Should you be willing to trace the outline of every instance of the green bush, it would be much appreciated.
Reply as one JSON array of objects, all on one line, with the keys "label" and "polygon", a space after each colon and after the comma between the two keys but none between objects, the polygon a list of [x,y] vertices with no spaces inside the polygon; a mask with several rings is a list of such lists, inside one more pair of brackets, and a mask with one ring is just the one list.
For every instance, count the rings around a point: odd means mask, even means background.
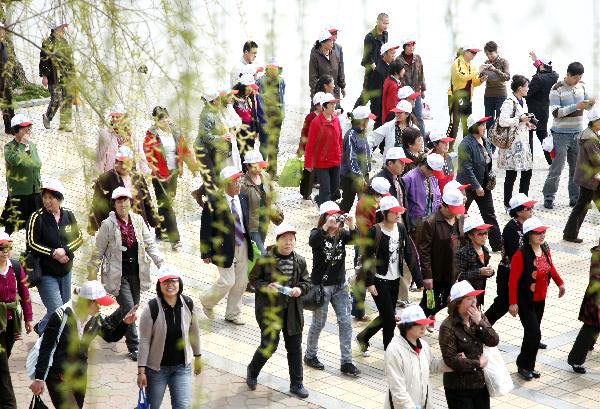
[{"label": "green bush", "polygon": [[17,87],[14,91],[14,100],[17,102],[49,97],[50,94],[47,88],[37,84],[30,83],[23,86]]}]

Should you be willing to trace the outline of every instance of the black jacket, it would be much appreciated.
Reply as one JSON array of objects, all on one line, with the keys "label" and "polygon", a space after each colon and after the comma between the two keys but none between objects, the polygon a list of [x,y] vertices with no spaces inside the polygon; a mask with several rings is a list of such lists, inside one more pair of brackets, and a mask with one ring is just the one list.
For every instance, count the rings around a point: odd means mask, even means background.
[{"label": "black jacket", "polygon": [[368,96],[371,103],[370,106],[371,112],[376,115],[381,123],[385,123],[384,118],[381,118],[382,106],[382,95],[383,85],[385,80],[389,74],[390,65],[382,59],[377,64],[376,69],[370,73],[367,85]]},{"label": "black jacket", "polygon": [[[60,217],[57,225],[54,216],[43,207],[33,213],[28,223],[26,233],[27,249],[39,256],[41,268],[44,275],[61,277],[67,274],[71,271],[73,265],[74,253],[83,243],[83,238],[74,215],[71,211],[65,208],[60,208]],[[64,248],[69,260],[67,263],[63,264],[52,257],[53,251],[59,248]]]},{"label": "black jacket", "polygon": [[377,26],[372,31],[367,34],[364,39],[364,46],[363,57],[361,63],[362,66],[367,67],[374,63],[377,65],[381,59],[381,55],[380,51],[383,44],[387,43],[388,39],[388,32],[386,31],[378,35],[377,32]]},{"label": "black jacket", "polygon": [[35,371],[35,379],[44,380],[48,367],[51,350],[56,342],[64,314],[68,315],[67,320],[53,356],[53,361],[50,370],[54,372],[63,373],[68,370],[74,370],[83,375],[87,369],[88,351],[91,343],[98,334],[107,342],[117,342],[124,336],[128,326],[122,320],[123,314],[118,310],[105,319],[99,314],[90,318],[84,328],[83,337],[78,336],[77,322],[71,306],[63,306],[56,310],[50,317],[44,331]]},{"label": "black jacket", "polygon": [[512,257],[517,250],[523,245],[523,228],[522,224],[513,218],[505,226],[502,233],[502,244],[503,242],[501,261],[499,267],[503,267],[509,270]]},{"label": "black jacket", "polygon": [[526,97],[527,105],[530,111],[535,112],[545,110],[547,115],[549,107],[549,94],[553,85],[557,82],[559,75],[554,71],[546,71],[538,69],[537,73],[533,76],[529,85],[529,90]]},{"label": "black jacket", "polygon": [[73,52],[71,47],[67,42],[65,38],[58,38],[51,34],[48,38],[43,41],[40,50],[39,73],[40,77],[47,77],[49,84],[63,83],[68,79],[73,76],[74,72]]},{"label": "black jacket", "polygon": [[[395,176],[384,166],[374,177],[382,177],[386,179],[390,184],[390,188],[389,192],[393,197],[397,198],[397,191],[393,180]],[[404,182],[401,177],[397,177],[401,190],[403,200],[400,204],[402,207],[407,208],[407,199]],[[406,218],[407,218],[406,212],[402,214],[402,219],[406,227],[407,222]]]},{"label": "black jacket", "polygon": [[[471,134],[468,134],[461,142],[458,148],[458,170],[456,180],[462,184],[468,184],[472,185],[468,189],[475,191],[480,187],[484,188],[487,177],[492,169],[493,160],[487,165],[481,150],[479,144]],[[489,141],[483,137],[484,146],[490,158],[492,157],[492,150]]]},{"label": "black jacket", "polygon": [[480,268],[489,266],[490,253],[486,246],[481,247],[484,254],[484,262],[481,261],[470,239],[467,244],[459,249],[456,254],[457,277],[457,281],[461,281],[465,280],[470,282],[474,289],[479,290],[485,290],[487,277],[480,274]]},{"label": "black jacket", "polygon": [[[355,239],[357,235],[357,230],[350,231],[343,229],[336,239],[327,235],[322,228],[313,228],[310,233],[309,244],[311,246],[313,255],[313,266],[311,276],[311,280],[313,284],[333,285],[338,285],[344,283],[345,279],[345,265],[346,253],[345,246]],[[328,278],[322,280],[326,274]]]},{"label": "black jacket", "polygon": [[255,314],[257,322],[260,328],[267,327],[272,320],[273,307],[280,307],[275,313],[283,322],[283,311],[287,311],[287,329],[288,335],[296,335],[302,333],[304,323],[302,302],[300,297],[292,298],[278,292],[274,293],[267,286],[273,282],[278,282],[282,285],[290,287],[300,287],[302,296],[307,293],[311,286],[305,258],[295,252],[293,254],[294,273],[292,278],[285,282],[280,281],[282,274],[276,271],[276,262],[281,256],[276,253],[275,247],[271,246],[267,250],[266,256],[260,258],[265,262],[257,261],[249,276],[249,282],[256,288],[255,301]]},{"label": "black jacket", "polygon": [[[211,258],[213,264],[223,268],[230,268],[234,260],[235,244],[235,230],[234,219],[227,201],[224,194],[218,197],[212,197],[204,203],[201,219],[200,237],[201,249],[201,259]],[[242,220],[245,231],[245,235],[248,251],[248,259],[252,261],[253,255],[251,241],[249,234],[249,204],[248,197],[245,193],[241,192],[238,196],[243,214]]]}]

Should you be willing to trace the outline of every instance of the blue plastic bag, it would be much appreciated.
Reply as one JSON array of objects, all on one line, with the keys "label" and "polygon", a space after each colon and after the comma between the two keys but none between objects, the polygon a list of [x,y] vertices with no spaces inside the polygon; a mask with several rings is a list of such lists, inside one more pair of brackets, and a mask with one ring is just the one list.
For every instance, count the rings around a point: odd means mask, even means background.
[{"label": "blue plastic bag", "polygon": [[148,403],[147,402],[144,390],[143,388],[140,388],[139,393],[138,399],[138,403],[136,407],[133,409],[150,409],[150,407]]}]

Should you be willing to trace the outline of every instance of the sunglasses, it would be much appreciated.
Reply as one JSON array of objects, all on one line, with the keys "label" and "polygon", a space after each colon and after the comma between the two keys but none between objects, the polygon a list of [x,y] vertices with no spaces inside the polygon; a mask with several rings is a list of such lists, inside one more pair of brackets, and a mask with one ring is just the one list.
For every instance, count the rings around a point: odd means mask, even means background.
[{"label": "sunglasses", "polygon": [[179,283],[179,279],[167,279],[169,280],[162,281],[161,284],[167,285],[170,284]]}]

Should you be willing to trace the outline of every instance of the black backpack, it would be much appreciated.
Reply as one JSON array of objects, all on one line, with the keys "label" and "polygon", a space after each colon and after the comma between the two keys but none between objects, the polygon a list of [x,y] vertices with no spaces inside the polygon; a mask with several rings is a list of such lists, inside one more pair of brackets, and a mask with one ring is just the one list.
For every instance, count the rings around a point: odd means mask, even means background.
[{"label": "black backpack", "polygon": [[[153,322],[154,323],[158,315],[159,310],[159,306],[157,298],[153,298],[153,299],[149,301],[149,306],[151,315]],[[193,301],[189,296],[182,294],[182,296],[189,310],[193,313]]]},{"label": "black backpack", "polygon": [[12,258],[11,257],[10,262],[12,265],[14,274],[17,281],[17,284],[21,279],[21,266],[18,260]]}]

